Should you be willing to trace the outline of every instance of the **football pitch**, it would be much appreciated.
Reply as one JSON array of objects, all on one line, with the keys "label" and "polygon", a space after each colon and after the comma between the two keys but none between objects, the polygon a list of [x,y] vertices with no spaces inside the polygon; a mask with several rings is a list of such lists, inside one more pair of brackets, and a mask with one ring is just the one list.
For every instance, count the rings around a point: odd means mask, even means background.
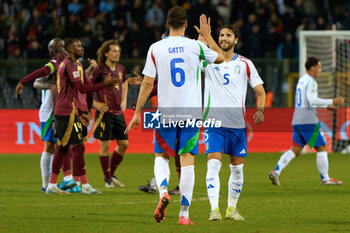
[{"label": "football pitch", "polygon": [[[102,195],[84,196],[80,194],[64,195],[46,195],[40,192],[41,185],[40,164],[40,154],[26,154],[0,155],[0,232],[165,232],[299,232],[350,232],[350,178],[349,174],[350,155],[334,154],[329,154],[330,168],[330,176],[343,181],[341,186],[321,186],[315,160],[315,154],[304,154],[294,160],[281,174],[281,186],[272,186],[267,175],[277,162],[280,154],[256,154],[250,153],[245,161],[244,172],[244,185],[238,204],[238,211],[247,219],[243,221],[224,220],[212,222],[208,222],[210,207],[206,192],[205,178],[206,170],[206,156],[200,155],[196,158],[195,171],[196,178],[193,198],[190,210],[190,218],[194,222],[193,226],[177,226],[180,205],[178,196],[171,196],[172,200],[167,209],[166,219],[161,223],[156,223],[153,218],[153,213],[158,202],[158,194],[147,194],[138,190],[138,186],[146,184],[146,180],[153,176],[153,164],[154,158],[152,154],[127,154],[117,171],[118,178],[125,184],[124,188],[105,189],[102,172],[97,154],[86,154],[87,172],[89,182],[94,187],[102,191]],[[221,181],[220,200],[220,213],[224,217],[227,204],[227,186],[229,174],[228,159],[225,155],[220,174]],[[169,163],[171,170],[169,189],[175,188],[178,181],[173,158]]]}]

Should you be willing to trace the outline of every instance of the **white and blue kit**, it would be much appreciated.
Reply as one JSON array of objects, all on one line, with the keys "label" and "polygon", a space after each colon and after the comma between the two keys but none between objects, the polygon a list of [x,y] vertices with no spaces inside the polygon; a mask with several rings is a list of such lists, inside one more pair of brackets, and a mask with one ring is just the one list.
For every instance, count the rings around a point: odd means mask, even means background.
[{"label": "white and blue kit", "polygon": [[[167,116],[178,115],[188,116],[192,119],[202,119],[202,97],[200,71],[201,61],[203,60],[209,63],[213,63],[216,59],[218,54],[199,41],[186,38],[182,36],[176,37],[167,37],[158,42],[154,43],[149,49],[143,74],[152,78],[158,77],[158,87],[157,91],[158,101],[158,108],[162,115],[162,120]],[[189,152],[193,154],[198,154],[198,145],[199,129],[181,128],[177,126],[165,128],[163,126],[159,129],[155,129],[155,153],[167,152],[168,155],[173,156],[177,153],[180,154]],[[187,120],[181,117],[174,120]],[[179,144],[175,149],[176,140]]]},{"label": "white and blue kit", "polygon": [[204,64],[205,82],[205,93],[204,104],[205,110],[204,117],[207,119],[213,119],[221,121],[221,128],[205,128],[205,136],[206,154],[214,152],[218,152],[228,154],[235,156],[244,157],[247,155],[247,140],[245,126],[245,103],[248,83],[252,88],[263,83],[253,63],[248,59],[235,53],[231,61],[218,64],[208,65]]},{"label": "white and blue kit", "polygon": [[308,73],[299,78],[296,88],[295,101],[295,106],[293,118],[292,122],[293,130],[293,145],[302,147],[309,143],[310,148],[322,146],[326,145],[326,142],[324,138],[324,134],[320,127],[319,120],[317,116],[317,107],[321,107],[325,108],[329,105],[332,105],[332,99],[324,99],[318,98],[317,83]]},{"label": "white and blue kit", "polygon": [[[53,93],[48,89],[47,89],[40,91],[42,92],[41,101],[41,105],[39,111],[39,115],[41,130],[41,138],[43,141],[56,142],[57,142],[57,138],[54,137],[54,133],[53,130],[52,125],[54,121],[54,104],[55,98],[54,93]],[[47,80],[44,78],[40,78],[42,79],[38,79],[38,81],[43,81]]]}]

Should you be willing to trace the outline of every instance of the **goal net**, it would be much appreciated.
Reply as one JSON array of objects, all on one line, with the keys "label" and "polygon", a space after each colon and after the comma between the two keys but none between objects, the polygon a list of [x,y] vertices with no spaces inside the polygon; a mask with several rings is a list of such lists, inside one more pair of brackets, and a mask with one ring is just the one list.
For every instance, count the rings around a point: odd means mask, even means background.
[{"label": "goal net", "polygon": [[344,98],[345,102],[344,106],[340,108],[336,114],[330,112],[324,109],[318,109],[318,115],[322,127],[325,132],[327,140],[327,145],[333,152],[339,152],[350,153],[350,68],[350,31],[301,31],[299,39],[299,72],[300,76],[305,73],[305,69],[304,65],[307,58],[313,56],[321,60],[322,66],[322,75],[316,80],[318,84],[318,94],[320,98],[333,98],[337,96],[341,96]]}]

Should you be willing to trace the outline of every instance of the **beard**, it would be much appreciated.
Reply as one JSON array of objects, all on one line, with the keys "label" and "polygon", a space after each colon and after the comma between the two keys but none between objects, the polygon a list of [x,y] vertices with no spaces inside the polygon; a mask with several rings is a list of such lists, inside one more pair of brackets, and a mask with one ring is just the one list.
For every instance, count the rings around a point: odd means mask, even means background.
[{"label": "beard", "polygon": [[223,48],[221,44],[220,43],[220,48],[224,51],[226,52],[230,50],[231,50],[234,45],[234,43],[230,43],[229,45],[228,43],[228,46],[224,48]]}]

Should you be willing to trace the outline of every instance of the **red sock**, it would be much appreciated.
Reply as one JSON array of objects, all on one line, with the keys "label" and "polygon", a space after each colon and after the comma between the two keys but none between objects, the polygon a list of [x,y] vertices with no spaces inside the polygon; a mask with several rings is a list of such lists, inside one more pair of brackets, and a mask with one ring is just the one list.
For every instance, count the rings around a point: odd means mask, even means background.
[{"label": "red sock", "polygon": [[86,174],[85,174],[81,176],[80,177],[82,185],[89,183],[88,182]]},{"label": "red sock", "polygon": [[52,171],[50,179],[50,183],[56,184],[57,182],[58,175],[60,170],[62,166],[62,162],[64,157],[67,153],[69,148],[68,146],[64,147],[62,146],[58,146],[58,147],[55,154],[54,155],[52,163]]},{"label": "red sock", "polygon": [[109,180],[111,178],[111,174],[109,166],[110,165],[109,162],[109,158],[108,154],[107,156],[102,156],[100,155],[99,157],[101,166],[105,177],[105,181]]},{"label": "red sock", "polygon": [[73,179],[77,182],[79,182],[80,178],[80,176],[73,176]]},{"label": "red sock", "polygon": [[72,149],[72,148],[70,145],[69,148],[67,152],[66,156],[64,156],[63,161],[63,165],[62,163],[63,168],[62,169],[64,173],[64,176],[68,175],[72,175],[71,172],[71,163],[73,154]]},{"label": "red sock", "polygon": [[[80,176],[80,179],[82,179],[82,176],[86,174],[86,170],[85,163],[84,155],[85,147],[83,143],[79,144],[78,144],[73,147],[73,168],[74,166],[73,174],[76,176]],[[83,179],[82,182],[83,184]]]},{"label": "red sock", "polygon": [[114,151],[111,158],[110,166],[111,172],[110,171],[111,176],[113,176],[115,171],[123,159],[123,155],[121,155],[115,151]]},{"label": "red sock", "polygon": [[57,183],[58,175],[58,174],[51,173],[50,180],[49,184],[50,183],[55,184]]}]

